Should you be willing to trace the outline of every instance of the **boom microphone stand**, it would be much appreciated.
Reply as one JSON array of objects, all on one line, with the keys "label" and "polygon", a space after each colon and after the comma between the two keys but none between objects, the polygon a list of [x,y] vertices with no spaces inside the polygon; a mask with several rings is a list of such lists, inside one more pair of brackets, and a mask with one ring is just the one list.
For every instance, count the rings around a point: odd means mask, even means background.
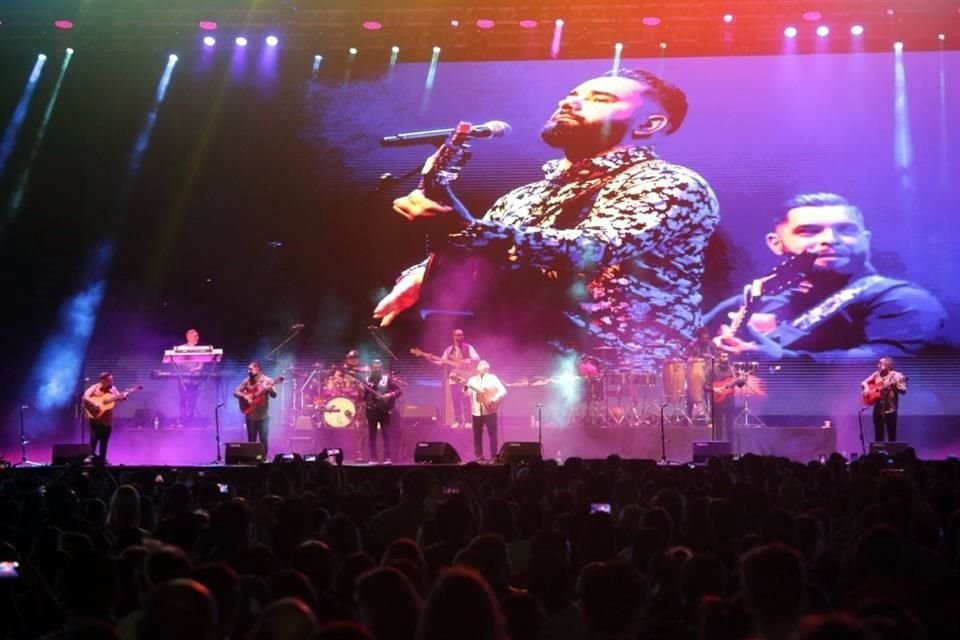
[{"label": "boom microphone stand", "polygon": [[866,455],[866,447],[864,434],[862,420],[862,413],[869,407],[863,406],[858,411],[858,416],[859,436],[861,447],[861,455]]},{"label": "boom microphone stand", "polygon": [[215,407],[215,419],[216,455],[215,464],[222,464],[221,443],[220,433],[219,410],[224,406],[224,402],[219,402]]},{"label": "boom microphone stand", "polygon": [[29,405],[20,405],[19,412],[20,431],[21,449],[22,454],[20,462],[15,464],[14,466],[40,466],[41,463],[28,460],[26,453],[26,445],[30,442],[25,438],[24,417],[24,411],[29,409]]}]

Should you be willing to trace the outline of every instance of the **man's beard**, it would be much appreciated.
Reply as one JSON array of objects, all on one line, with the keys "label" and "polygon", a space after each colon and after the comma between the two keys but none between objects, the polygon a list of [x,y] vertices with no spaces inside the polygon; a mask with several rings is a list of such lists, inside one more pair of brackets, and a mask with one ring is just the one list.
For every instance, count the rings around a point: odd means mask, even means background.
[{"label": "man's beard", "polygon": [[573,150],[588,154],[603,151],[620,142],[624,137],[629,129],[626,123],[584,123],[580,121],[575,123],[562,120],[548,120],[542,128],[540,134],[541,139],[549,146],[567,151]]}]

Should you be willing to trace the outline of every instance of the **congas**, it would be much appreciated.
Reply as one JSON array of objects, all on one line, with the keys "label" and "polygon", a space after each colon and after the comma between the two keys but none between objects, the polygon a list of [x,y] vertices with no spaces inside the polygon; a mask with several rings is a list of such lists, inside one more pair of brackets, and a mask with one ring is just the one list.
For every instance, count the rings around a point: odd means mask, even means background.
[{"label": "congas", "polygon": [[669,359],[664,363],[663,376],[663,386],[664,396],[668,399],[673,400],[677,400],[683,397],[686,373],[685,370],[685,362],[681,359]]},{"label": "congas", "polygon": [[687,382],[687,387],[690,401],[697,403],[703,402],[705,393],[704,389],[706,381],[706,376],[707,370],[705,358],[692,358],[689,363]]},{"label": "congas", "polygon": [[322,420],[325,425],[332,428],[345,428],[352,425],[357,415],[357,404],[351,398],[346,395],[338,395],[327,400],[322,410]]}]

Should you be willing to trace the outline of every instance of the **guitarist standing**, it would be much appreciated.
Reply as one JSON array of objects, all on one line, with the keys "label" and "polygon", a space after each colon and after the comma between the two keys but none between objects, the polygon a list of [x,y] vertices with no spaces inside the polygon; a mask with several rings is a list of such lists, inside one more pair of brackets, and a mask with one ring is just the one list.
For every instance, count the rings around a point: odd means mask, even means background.
[{"label": "guitarist standing", "polygon": [[402,394],[402,390],[390,374],[384,372],[382,362],[374,359],[371,364],[371,372],[363,388],[363,400],[365,407],[368,429],[368,437],[370,455],[369,462],[374,464],[378,459],[377,455],[376,438],[379,427],[383,442],[384,464],[391,464],[391,413],[396,401]]},{"label": "guitarist standing", "polygon": [[[453,343],[444,350],[441,356],[441,362],[447,362],[458,363],[454,365],[449,365],[449,370],[443,379],[449,380],[450,375],[473,370],[476,363],[480,362],[480,357],[474,347],[464,341],[464,332],[460,329],[455,329],[452,334]],[[466,427],[467,423],[466,418],[470,409],[470,398],[465,392],[463,386],[455,382],[449,382],[449,389],[453,406],[455,420],[452,427],[456,428],[461,426]]]},{"label": "guitarist standing", "polygon": [[880,442],[884,441],[884,431],[886,431],[887,441],[897,441],[897,421],[899,401],[899,396],[906,393],[906,376],[893,369],[893,360],[888,357],[881,357],[878,363],[878,369],[861,382],[861,389],[866,399],[871,390],[879,395],[873,404],[873,419],[875,434],[875,441]]},{"label": "guitarist standing", "polygon": [[485,425],[487,429],[491,460],[498,454],[498,436],[497,413],[500,402],[507,393],[504,386],[495,374],[490,373],[490,364],[482,359],[477,366],[477,373],[466,381],[465,387],[471,403],[471,411],[475,453],[477,460],[484,461],[482,442],[482,433]]},{"label": "guitarist standing", "polygon": [[105,406],[102,410],[98,400],[104,396],[111,396],[117,400],[124,400],[130,395],[128,391],[121,392],[115,387],[112,374],[107,370],[100,374],[98,381],[88,388],[83,395],[83,403],[89,414],[90,440],[91,451],[95,453],[99,442],[99,456],[106,465],[107,448],[112,430],[113,410],[113,405]]},{"label": "guitarist standing", "polygon": [[265,458],[268,448],[269,420],[269,398],[277,396],[273,380],[262,373],[261,366],[258,361],[252,361],[248,366],[248,377],[238,385],[233,395],[241,401],[241,410],[245,403],[255,405],[252,411],[245,414],[245,420],[248,442],[256,442],[258,435],[260,441],[264,446]]}]

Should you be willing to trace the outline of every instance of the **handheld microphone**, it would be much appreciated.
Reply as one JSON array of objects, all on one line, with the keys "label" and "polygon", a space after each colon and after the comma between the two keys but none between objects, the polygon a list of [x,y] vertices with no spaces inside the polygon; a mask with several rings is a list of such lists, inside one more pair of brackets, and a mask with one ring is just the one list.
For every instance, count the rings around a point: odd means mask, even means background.
[{"label": "handheld microphone", "polygon": [[[407,132],[381,138],[380,143],[384,146],[402,146],[422,144],[442,144],[455,129],[448,128],[422,131]],[[474,138],[502,138],[511,132],[510,124],[502,121],[492,120],[480,125],[472,126],[467,137]]]},{"label": "handheld microphone", "polygon": [[296,323],[298,324],[294,324],[291,328],[293,330],[298,330],[304,328],[305,325],[302,323]]}]

